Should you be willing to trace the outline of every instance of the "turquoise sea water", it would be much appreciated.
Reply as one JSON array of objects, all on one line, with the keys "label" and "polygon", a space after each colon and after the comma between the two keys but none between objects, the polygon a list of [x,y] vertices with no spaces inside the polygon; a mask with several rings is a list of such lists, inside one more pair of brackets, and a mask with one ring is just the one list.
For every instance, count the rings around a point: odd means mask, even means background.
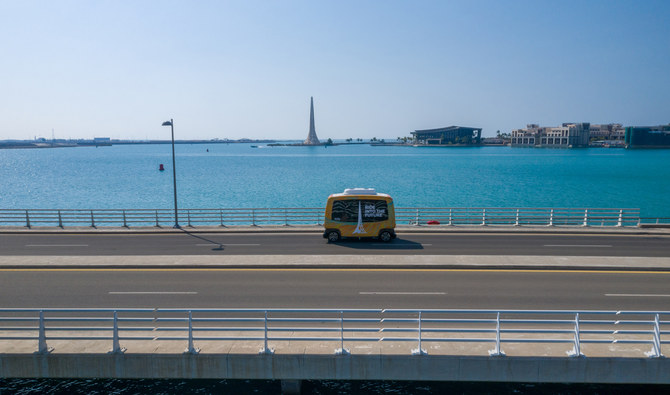
[{"label": "turquoise sea water", "polygon": [[[322,207],[328,195],[350,187],[374,187],[393,196],[398,207],[521,207],[640,208],[643,217],[670,217],[670,150],[578,149],[542,149],[499,147],[446,148],[430,147],[374,147],[367,145],[344,145],[327,147],[253,147],[249,144],[177,144],[176,148],[179,207],[184,208],[290,207]],[[173,204],[171,145],[125,145],[47,149],[0,150],[0,209],[66,208],[81,209],[116,208],[171,208]],[[158,172],[158,165],[165,164],[166,171]]]}]

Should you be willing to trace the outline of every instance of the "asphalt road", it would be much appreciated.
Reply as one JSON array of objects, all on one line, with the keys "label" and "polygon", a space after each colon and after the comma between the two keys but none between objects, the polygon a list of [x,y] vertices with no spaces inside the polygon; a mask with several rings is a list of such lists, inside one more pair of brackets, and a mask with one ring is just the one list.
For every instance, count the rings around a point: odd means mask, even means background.
[{"label": "asphalt road", "polygon": [[80,255],[84,256],[135,255],[322,255],[505,255],[582,256],[653,257],[670,257],[670,235],[619,234],[521,233],[457,233],[437,234],[399,233],[399,238],[388,243],[372,240],[351,240],[330,244],[317,233],[229,233],[195,234],[185,232],[181,234],[37,234],[0,234],[0,256],[15,255],[45,256]]},{"label": "asphalt road", "polygon": [[29,269],[0,269],[0,307],[26,308],[31,307],[153,307],[228,308],[245,307],[268,308],[426,308],[545,309],[580,309],[670,310],[670,272],[562,271],[512,270],[336,269]]},{"label": "asphalt road", "polygon": [[[137,269],[69,269],[0,269],[0,307],[159,307],[356,308],[581,309],[670,310],[670,271],[643,272],[589,271],[430,269],[409,268],[353,269],[342,268],[322,269],[257,268],[253,269],[181,269],[175,268]],[[80,256],[227,255],[499,255],[658,257],[670,257],[670,236],[635,234],[542,234],[530,233],[459,233],[437,234],[400,233],[399,238],[390,243],[352,240],[329,245],[318,233],[106,234],[0,234],[0,264],[5,256]]]}]

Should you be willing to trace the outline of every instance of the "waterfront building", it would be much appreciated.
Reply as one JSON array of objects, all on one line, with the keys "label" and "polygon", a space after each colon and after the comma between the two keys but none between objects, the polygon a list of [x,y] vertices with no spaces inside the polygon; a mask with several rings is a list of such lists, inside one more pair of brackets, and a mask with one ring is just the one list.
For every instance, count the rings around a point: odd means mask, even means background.
[{"label": "waterfront building", "polygon": [[587,147],[589,142],[589,133],[590,123],[564,123],[559,127],[541,127],[537,124],[528,124],[526,128],[513,130],[511,134],[511,146],[524,147],[539,147],[562,148]]},{"label": "waterfront building", "polygon": [[311,97],[310,104],[310,123],[309,132],[307,138],[303,144],[306,145],[319,145],[321,144],[316,134],[315,128],[314,113],[313,97]]},{"label": "waterfront building", "polygon": [[625,128],[625,142],[627,148],[670,148],[670,124],[666,125],[652,126],[633,126]]},{"label": "waterfront building", "polygon": [[481,142],[481,135],[482,129],[480,128],[465,127],[459,126],[451,126],[436,129],[418,130],[412,132],[414,145],[451,145],[455,144],[472,145],[479,145]]},{"label": "waterfront building", "polygon": [[597,140],[606,141],[623,141],[625,134],[625,129],[622,124],[613,123],[611,124],[591,124],[589,128],[590,140],[593,141]]}]

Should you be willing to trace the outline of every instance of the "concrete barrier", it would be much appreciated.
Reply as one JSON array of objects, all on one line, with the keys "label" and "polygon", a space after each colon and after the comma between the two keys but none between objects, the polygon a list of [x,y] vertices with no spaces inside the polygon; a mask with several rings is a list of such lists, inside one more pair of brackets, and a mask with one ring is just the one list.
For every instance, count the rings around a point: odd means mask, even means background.
[{"label": "concrete barrier", "polygon": [[428,355],[420,356],[394,355],[327,355],[289,354],[275,355],[226,354],[53,354],[0,354],[0,378],[97,378],[206,379],[351,380],[464,381],[594,383],[625,383],[670,384],[670,360],[663,358],[620,358],[494,357]]}]

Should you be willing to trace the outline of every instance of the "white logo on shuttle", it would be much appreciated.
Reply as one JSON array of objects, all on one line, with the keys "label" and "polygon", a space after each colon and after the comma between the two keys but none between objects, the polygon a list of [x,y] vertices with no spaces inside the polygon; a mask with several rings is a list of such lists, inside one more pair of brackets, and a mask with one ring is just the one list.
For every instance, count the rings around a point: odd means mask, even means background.
[{"label": "white logo on shuttle", "polygon": [[363,225],[362,216],[361,203],[359,200],[358,215],[358,223],[356,229],[351,233],[356,234],[363,234],[367,233],[364,228]]}]

